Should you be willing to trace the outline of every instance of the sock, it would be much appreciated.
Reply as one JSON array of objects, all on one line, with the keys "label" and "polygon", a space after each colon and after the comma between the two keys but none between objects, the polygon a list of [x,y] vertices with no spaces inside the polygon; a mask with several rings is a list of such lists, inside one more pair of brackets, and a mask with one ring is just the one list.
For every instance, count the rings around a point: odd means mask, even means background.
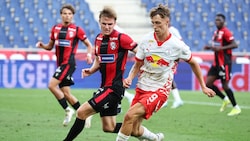
[{"label": "sock", "polygon": [[214,85],[210,86],[212,87],[208,87],[211,88],[214,92],[215,90],[216,95],[220,97],[222,99],[226,98],[224,97],[226,96],[222,94],[222,92],[218,89],[219,88]]},{"label": "sock", "polygon": [[58,101],[64,110],[65,109],[69,106],[68,105],[67,102],[65,98],[63,98],[59,100]]},{"label": "sock", "polygon": [[116,141],[128,141],[128,140],[130,136],[124,135],[123,133],[119,132],[117,136]]},{"label": "sock", "polygon": [[241,108],[237,105],[235,105],[234,108],[239,109]]},{"label": "sock", "polygon": [[80,104],[78,100],[76,103],[71,106],[76,110],[80,107]]},{"label": "sock", "polygon": [[118,133],[122,125],[122,123],[116,123],[116,125],[114,129],[113,133]]},{"label": "sock", "polygon": [[234,106],[238,105],[236,103],[236,99],[235,101],[234,95],[231,89],[227,89],[229,90],[225,90],[225,91],[233,106]]},{"label": "sock", "polygon": [[138,137],[140,139],[144,139],[153,140],[157,139],[157,135],[154,133],[148,130],[146,127],[142,126],[144,130],[142,136]]},{"label": "sock", "polygon": [[82,120],[78,118],[76,118],[76,119],[68,134],[67,133],[67,137],[63,140],[66,141],[72,141],[75,137],[76,139],[77,135],[79,135],[82,130],[83,130],[85,122],[85,120]]},{"label": "sock", "polygon": [[229,96],[225,96],[223,100],[225,101],[229,100],[228,97]]},{"label": "sock", "polygon": [[177,101],[182,101],[178,90],[179,89],[175,88],[171,90],[173,91],[172,92],[174,99],[175,103]]}]

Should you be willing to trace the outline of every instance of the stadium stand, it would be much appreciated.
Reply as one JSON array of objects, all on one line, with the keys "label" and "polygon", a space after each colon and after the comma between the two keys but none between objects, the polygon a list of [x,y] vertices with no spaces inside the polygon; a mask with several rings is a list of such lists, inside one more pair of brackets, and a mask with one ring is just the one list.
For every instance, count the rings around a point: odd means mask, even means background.
[{"label": "stadium stand", "polygon": [[[76,25],[80,26],[84,28],[87,35],[92,42],[93,42],[96,35],[99,31],[98,23],[94,20],[93,13],[89,9],[89,5],[83,0],[18,0],[20,1],[12,0],[1,0],[0,3],[1,7],[0,8],[0,33],[1,31],[0,46],[7,48],[35,48],[35,43],[39,40],[46,42],[49,40],[49,36],[50,32],[52,26],[59,22],[60,22],[60,15],[59,10],[62,5],[66,3],[70,3],[73,4],[77,11],[74,17],[74,22],[75,20]],[[83,46],[82,43],[78,45]]]},{"label": "stadium stand", "polygon": [[198,51],[202,50],[203,45],[208,44],[211,39],[212,34],[216,28],[214,25],[214,18],[217,13],[222,13],[226,16],[227,20],[227,24],[228,28],[232,31],[238,44],[239,44],[239,48],[233,51],[240,52],[250,52],[250,10],[249,8],[250,4],[250,0],[141,0],[141,1],[148,11],[153,7],[160,3],[167,4],[171,8],[172,16],[171,21],[173,25],[179,29],[183,36],[184,41],[191,46],[193,51]]},{"label": "stadium stand", "polygon": [[[95,19],[92,11],[90,10],[89,5],[85,0],[18,0],[20,1],[12,0],[0,0],[0,32],[2,33],[0,39],[0,47],[9,48],[35,48],[35,43],[39,40],[46,42],[48,41],[51,27],[60,21],[60,15],[59,10],[62,4],[66,3],[70,3],[74,5],[77,11],[74,18],[76,24],[84,28],[88,36],[92,42],[99,31],[98,23]],[[250,0],[141,0],[142,6],[143,4],[148,12],[149,12],[151,8],[160,3],[167,4],[171,8],[172,16],[172,24],[179,29],[185,42],[192,47],[192,51],[201,51],[204,44],[208,44],[211,39],[212,34],[215,29],[214,22],[214,16],[218,13],[222,13],[226,15],[227,19],[227,25],[234,34],[236,40],[239,45],[239,49],[233,50],[236,52],[250,52],[250,11],[249,7],[250,5]],[[79,48],[84,48],[81,43]],[[145,18],[147,18],[144,14]]]}]

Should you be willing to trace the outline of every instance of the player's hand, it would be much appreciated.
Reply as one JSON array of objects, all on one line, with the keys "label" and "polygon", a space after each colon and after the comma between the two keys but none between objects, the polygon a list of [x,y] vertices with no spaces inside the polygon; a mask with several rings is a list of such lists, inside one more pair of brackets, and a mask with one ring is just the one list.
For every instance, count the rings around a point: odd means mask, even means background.
[{"label": "player's hand", "polygon": [[92,74],[89,68],[85,69],[82,69],[82,72],[81,77],[83,78],[91,75]]},{"label": "player's hand", "polygon": [[36,43],[36,47],[38,48],[42,48],[43,43],[39,41]]},{"label": "player's hand", "polygon": [[205,94],[209,97],[214,97],[216,94],[213,90],[207,87],[206,87],[202,89],[203,93]]},{"label": "player's hand", "polygon": [[86,59],[87,63],[88,64],[92,64],[93,61],[91,56],[87,56],[87,61]]},{"label": "player's hand", "polygon": [[129,88],[131,86],[132,82],[132,80],[128,78],[127,78],[123,80],[123,87],[125,88]]}]

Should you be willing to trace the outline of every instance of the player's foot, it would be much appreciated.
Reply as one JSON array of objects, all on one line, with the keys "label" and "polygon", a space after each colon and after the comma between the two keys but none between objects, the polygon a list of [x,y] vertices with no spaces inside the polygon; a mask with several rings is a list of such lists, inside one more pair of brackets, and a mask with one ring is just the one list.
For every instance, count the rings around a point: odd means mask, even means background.
[{"label": "player's foot", "polygon": [[157,133],[156,136],[157,134],[157,139],[154,141],[163,141],[164,137],[164,134],[162,133]]},{"label": "player's foot", "polygon": [[65,118],[63,122],[63,126],[67,126],[71,120],[72,117],[74,113],[74,110],[68,107],[65,111],[66,113]]},{"label": "player's foot", "polygon": [[91,121],[93,116],[89,116],[85,121],[85,126],[84,127],[86,128],[90,128],[91,126]]},{"label": "player's foot", "polygon": [[221,105],[220,112],[223,112],[227,106],[229,103],[230,105],[230,101],[228,100],[223,100],[222,107]]},{"label": "player's foot", "polygon": [[241,109],[239,108],[234,108],[231,110],[232,111],[227,114],[228,116],[232,116],[239,115],[241,113]]},{"label": "player's foot", "polygon": [[184,104],[183,101],[174,101],[172,106],[170,107],[173,109],[175,109],[183,105]]}]

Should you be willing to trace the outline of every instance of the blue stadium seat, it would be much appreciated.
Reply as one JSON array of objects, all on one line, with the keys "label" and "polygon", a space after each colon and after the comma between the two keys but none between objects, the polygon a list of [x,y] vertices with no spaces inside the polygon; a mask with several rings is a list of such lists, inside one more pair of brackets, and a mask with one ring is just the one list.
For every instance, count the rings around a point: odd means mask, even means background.
[{"label": "blue stadium seat", "polygon": [[[217,13],[221,13],[226,16],[227,24],[228,28],[234,33],[235,39],[241,43],[240,48],[234,51],[250,51],[250,23],[249,25],[250,17],[250,11],[249,4],[250,6],[249,0],[236,0],[238,1],[232,0],[206,0],[202,1],[194,0],[167,0],[169,1],[163,0],[141,0],[141,2],[145,4],[142,5],[146,5],[147,11],[159,3],[167,4],[165,3],[168,2],[169,7],[174,10],[171,16],[171,24],[179,29],[183,37],[183,39],[188,45],[193,46],[190,48],[194,51],[202,50],[202,46],[210,41],[213,33],[216,29],[214,23],[214,19]],[[189,40],[192,39],[192,41]]]}]

